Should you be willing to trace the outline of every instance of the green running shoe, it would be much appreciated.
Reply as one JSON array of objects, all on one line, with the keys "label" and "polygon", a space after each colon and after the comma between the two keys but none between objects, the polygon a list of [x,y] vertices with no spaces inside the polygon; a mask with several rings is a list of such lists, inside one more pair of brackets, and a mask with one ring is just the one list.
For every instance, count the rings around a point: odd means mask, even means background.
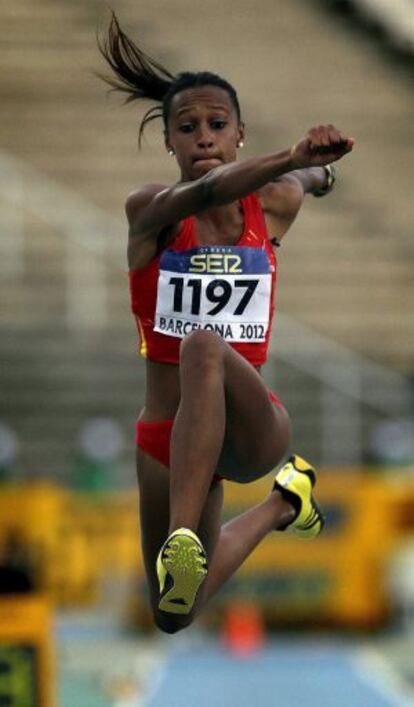
[{"label": "green running shoe", "polygon": [[177,614],[189,614],[193,608],[198,591],[207,574],[207,557],[201,542],[195,533],[186,528],[180,528],[172,533],[167,539],[159,553],[156,566],[160,589],[159,609],[166,612]]},{"label": "green running shoe", "polygon": [[297,455],[293,455],[283,467],[276,473],[273,489],[279,491],[284,499],[291,503],[296,511],[295,519],[279,530],[289,528],[297,535],[306,539],[312,539],[320,534],[324,526],[325,519],[320,508],[312,494],[312,490],[316,482],[316,471],[303,459]]}]

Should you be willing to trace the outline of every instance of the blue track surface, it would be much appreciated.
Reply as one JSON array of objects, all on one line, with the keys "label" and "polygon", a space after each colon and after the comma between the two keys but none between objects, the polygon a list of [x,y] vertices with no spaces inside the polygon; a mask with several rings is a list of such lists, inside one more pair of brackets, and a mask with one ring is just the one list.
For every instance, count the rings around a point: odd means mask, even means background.
[{"label": "blue track surface", "polygon": [[354,651],[345,647],[311,645],[304,647],[303,643],[288,642],[283,645],[271,646],[252,659],[237,659],[218,648],[209,647],[181,653],[169,660],[159,681],[145,703],[145,707],[319,707],[401,707],[407,703],[386,690],[368,668],[364,671],[357,663]]}]

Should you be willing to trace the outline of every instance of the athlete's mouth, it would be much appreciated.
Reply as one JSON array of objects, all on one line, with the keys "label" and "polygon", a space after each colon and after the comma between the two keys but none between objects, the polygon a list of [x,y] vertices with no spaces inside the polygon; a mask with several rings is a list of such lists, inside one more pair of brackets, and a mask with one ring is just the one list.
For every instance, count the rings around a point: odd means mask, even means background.
[{"label": "athlete's mouth", "polygon": [[203,162],[216,162],[221,163],[222,161],[218,156],[214,155],[199,155],[201,156],[194,157],[193,160],[193,164]]}]

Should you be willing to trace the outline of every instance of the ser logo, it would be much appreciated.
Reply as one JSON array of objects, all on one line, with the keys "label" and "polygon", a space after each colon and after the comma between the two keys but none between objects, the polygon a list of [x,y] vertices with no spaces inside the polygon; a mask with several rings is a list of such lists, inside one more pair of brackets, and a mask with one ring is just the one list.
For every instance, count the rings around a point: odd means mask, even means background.
[{"label": "ser logo", "polygon": [[242,273],[241,262],[241,257],[234,254],[225,254],[209,253],[207,254],[196,254],[191,256],[190,261],[189,272],[196,273],[211,273],[215,274],[234,273]]}]

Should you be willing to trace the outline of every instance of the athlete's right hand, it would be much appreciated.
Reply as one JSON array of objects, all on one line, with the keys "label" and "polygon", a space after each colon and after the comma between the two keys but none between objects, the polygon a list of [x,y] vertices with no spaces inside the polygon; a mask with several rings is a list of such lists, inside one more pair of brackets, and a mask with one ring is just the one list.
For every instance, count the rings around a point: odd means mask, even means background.
[{"label": "athlete's right hand", "polygon": [[306,136],[293,146],[290,154],[292,165],[292,169],[298,169],[316,166],[322,166],[338,160],[348,153],[352,151],[354,143],[354,138],[347,137],[334,126],[330,124],[328,125],[320,125],[310,129]]}]

